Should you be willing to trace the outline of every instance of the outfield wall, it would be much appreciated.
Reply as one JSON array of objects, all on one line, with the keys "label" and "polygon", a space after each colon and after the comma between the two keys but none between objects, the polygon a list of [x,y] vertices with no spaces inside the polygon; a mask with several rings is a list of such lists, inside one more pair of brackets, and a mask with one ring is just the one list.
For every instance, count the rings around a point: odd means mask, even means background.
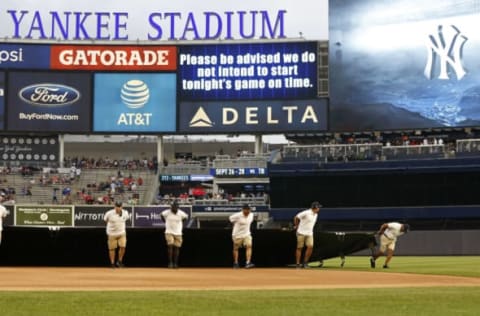
[{"label": "outfield wall", "polygon": [[[80,228],[64,227],[57,229],[50,229],[46,227],[6,227],[3,233],[2,243],[0,247],[0,265],[7,266],[109,266],[106,234],[104,228]],[[180,257],[180,265],[186,267],[232,267],[232,251],[231,226],[224,229],[184,229],[184,242]],[[129,267],[167,267],[167,253],[163,228],[127,228],[127,248],[125,262]],[[294,262],[294,256],[296,244],[295,232],[291,230],[284,230],[254,229],[252,233],[253,239],[253,260],[258,267],[283,267]],[[363,249],[367,249],[375,243],[371,233],[336,233],[318,232],[315,236],[315,245],[311,261],[335,257],[341,254],[350,254]],[[245,264],[244,251],[240,251],[240,262]]]},{"label": "outfield wall", "polygon": [[[63,228],[52,230],[45,227],[6,227],[3,233],[3,239],[0,248],[0,266],[109,266],[105,228]],[[460,255],[480,255],[480,247],[478,241],[480,237],[480,230],[471,230],[467,231],[416,231],[401,237],[397,245],[396,255],[429,256]],[[184,243],[181,254],[180,265],[184,267],[228,267],[232,266],[231,251],[232,246],[231,235],[231,228],[223,229],[184,229]],[[259,229],[253,231],[253,260],[258,267],[282,267],[294,263],[295,235],[294,230],[279,230]],[[125,263],[131,267],[166,267],[167,261],[164,230],[156,228],[127,228],[128,239]],[[315,237],[315,246],[311,261],[315,261],[342,256],[359,255],[371,255],[370,247],[375,242],[372,233],[328,232],[316,232]],[[244,262],[244,251],[240,251],[240,262]]]}]

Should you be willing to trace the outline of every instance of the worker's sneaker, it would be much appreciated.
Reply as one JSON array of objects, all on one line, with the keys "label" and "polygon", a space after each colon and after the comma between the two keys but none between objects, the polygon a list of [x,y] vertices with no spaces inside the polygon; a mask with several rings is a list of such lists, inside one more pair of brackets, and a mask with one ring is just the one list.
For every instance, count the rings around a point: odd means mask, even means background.
[{"label": "worker's sneaker", "polygon": [[234,263],[233,266],[234,269],[238,269],[239,268],[239,264],[238,263]]},{"label": "worker's sneaker", "polygon": [[385,269],[389,269],[390,267],[387,265],[383,265],[384,270]]},{"label": "worker's sneaker", "polygon": [[303,265],[297,264],[296,265],[296,269],[300,269],[302,266]]},{"label": "worker's sneaker", "polygon": [[370,264],[371,268],[375,268],[376,264],[375,266],[375,260],[372,256],[370,259]]},{"label": "worker's sneaker", "polygon": [[255,265],[253,263],[249,262],[250,263],[246,263],[245,268],[248,269],[253,268]]}]

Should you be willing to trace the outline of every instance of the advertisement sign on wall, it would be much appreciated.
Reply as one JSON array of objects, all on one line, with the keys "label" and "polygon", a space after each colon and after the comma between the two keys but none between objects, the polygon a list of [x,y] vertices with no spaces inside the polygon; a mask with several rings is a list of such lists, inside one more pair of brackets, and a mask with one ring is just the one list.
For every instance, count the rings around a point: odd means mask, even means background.
[{"label": "advertisement sign on wall", "polygon": [[36,206],[32,205],[24,206],[17,205],[15,208],[15,226],[56,226],[73,227],[73,206],[68,205],[62,206],[49,206],[45,205],[41,206]]},{"label": "advertisement sign on wall", "polygon": [[33,132],[37,131],[46,132],[90,132],[91,98],[91,75],[86,73],[50,72],[9,72],[8,77],[8,93],[7,104],[8,112],[7,125],[9,131],[18,131]]},{"label": "advertisement sign on wall", "polygon": [[[97,205],[93,206],[75,206],[74,215],[74,227],[106,227],[106,222],[105,224],[104,217],[105,213],[113,208],[113,206],[105,205]],[[128,206],[122,206],[123,209],[129,212],[130,218],[126,223],[127,228],[132,226],[132,207]]]},{"label": "advertisement sign on wall", "polygon": [[174,132],[176,128],[176,74],[171,73],[155,74],[144,73],[100,74],[96,73],[94,79],[94,118],[93,131],[98,132]]},{"label": "advertisement sign on wall", "polygon": [[0,71],[0,130],[2,130],[4,129],[5,109],[5,73]]},{"label": "advertisement sign on wall", "polygon": [[237,132],[243,132],[247,133],[258,132],[315,131],[326,131],[328,119],[327,117],[328,113],[327,99],[314,99],[310,100],[256,101],[194,102],[181,102],[179,108],[179,128],[180,132],[196,133]]},{"label": "advertisement sign on wall", "polygon": [[[163,221],[161,217],[161,213],[171,207],[168,205],[158,205],[156,206],[136,206],[134,212],[134,227],[165,227],[165,223]],[[191,217],[192,209],[192,205],[180,205],[179,209],[180,209],[189,215],[189,220]]]},{"label": "advertisement sign on wall", "polygon": [[182,101],[203,100],[276,99],[294,98],[299,99],[313,98],[317,96],[317,42],[304,42],[262,43],[179,46],[179,81],[180,97]]},{"label": "advertisement sign on wall", "polygon": [[0,69],[4,68],[7,69],[49,69],[50,65],[50,46],[48,45],[9,44],[0,44]]},{"label": "advertisement sign on wall", "polygon": [[94,46],[82,45],[53,45],[51,49],[51,68],[63,70],[97,70],[120,71],[149,71],[176,70],[176,62],[177,58],[176,47],[172,46],[104,46],[98,45]]}]

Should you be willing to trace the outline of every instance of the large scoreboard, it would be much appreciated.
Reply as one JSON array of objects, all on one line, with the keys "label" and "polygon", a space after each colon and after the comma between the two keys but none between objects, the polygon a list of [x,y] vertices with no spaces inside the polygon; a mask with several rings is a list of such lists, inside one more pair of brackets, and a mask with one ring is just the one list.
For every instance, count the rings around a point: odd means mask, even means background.
[{"label": "large scoreboard", "polygon": [[150,134],[245,133],[308,131],[326,131],[328,119],[328,100],[319,96],[318,60],[319,41],[278,41],[264,42],[254,41],[247,43],[236,43],[180,45],[84,45],[4,43],[0,45],[2,60],[0,68],[0,128],[8,132],[42,132],[75,134],[94,133]]}]

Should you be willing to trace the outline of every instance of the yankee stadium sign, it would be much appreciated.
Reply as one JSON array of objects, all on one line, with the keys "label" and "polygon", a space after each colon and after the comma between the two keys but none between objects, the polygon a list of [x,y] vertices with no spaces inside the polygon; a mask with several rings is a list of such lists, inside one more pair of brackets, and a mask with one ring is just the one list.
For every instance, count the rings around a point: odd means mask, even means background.
[{"label": "yankee stadium sign", "polygon": [[[262,11],[214,12],[188,12],[186,16],[178,12],[153,12],[148,15],[146,23],[148,40],[155,40],[165,39],[169,40],[208,39],[216,39],[222,35],[226,39],[242,38],[247,39],[256,37],[265,38],[285,38],[285,22],[286,10],[279,10],[272,12],[261,10]],[[45,14],[39,11],[19,10],[7,10],[7,20],[14,26],[13,38],[18,39],[24,38],[55,39],[59,37],[63,39],[84,40],[94,39],[103,40],[128,40],[128,12],[63,12],[51,11]],[[234,26],[239,26],[239,32],[234,34]],[[196,25],[203,25],[204,31],[200,30]]]},{"label": "yankee stadium sign", "polygon": [[[303,0],[303,4],[286,0],[269,0],[260,2],[255,0],[245,0],[240,2],[207,0],[201,2],[190,0],[173,1],[160,3],[146,0],[128,1],[124,0],[103,2],[92,0],[85,0],[81,2],[46,0],[39,2],[32,1],[26,2],[10,0],[1,0],[0,5],[0,19],[2,23],[0,37],[18,40],[73,40],[124,41],[144,40],[155,41],[199,40],[280,39],[299,37],[299,33],[311,39],[328,39],[328,0],[312,2]],[[307,13],[304,7],[308,7]]]}]

